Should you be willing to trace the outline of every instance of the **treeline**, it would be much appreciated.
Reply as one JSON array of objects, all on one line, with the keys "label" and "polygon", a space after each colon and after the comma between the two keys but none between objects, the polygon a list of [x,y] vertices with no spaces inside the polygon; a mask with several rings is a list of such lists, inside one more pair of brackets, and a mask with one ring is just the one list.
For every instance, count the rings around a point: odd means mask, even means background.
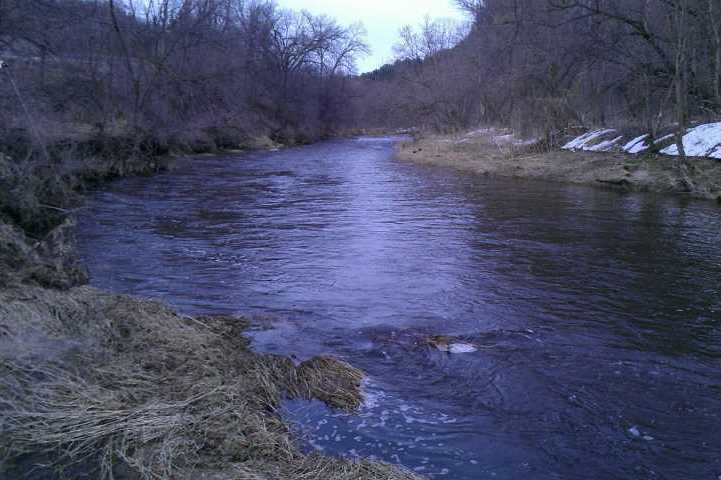
[{"label": "treeline", "polygon": [[268,1],[220,0],[0,0],[0,57],[8,66],[0,71],[0,147],[13,156],[23,152],[46,150],[56,141],[71,141],[74,137],[119,138],[161,145],[176,145],[198,150],[238,146],[262,135],[283,143],[304,143],[332,133],[353,121],[349,89],[355,58],[367,51],[361,26],[344,27],[327,17],[285,10]]},{"label": "treeline", "polygon": [[394,126],[427,128],[450,131],[487,123],[508,126],[522,133],[551,136],[571,126],[609,125],[642,127],[647,131],[656,132],[663,126],[677,124],[679,133],[690,121],[716,119],[721,115],[721,0],[456,0],[457,5],[467,11],[472,22],[467,31],[459,34],[457,25],[428,21],[418,29],[404,32],[398,48],[400,61],[363,77],[365,89],[363,121],[370,123],[385,121]]}]

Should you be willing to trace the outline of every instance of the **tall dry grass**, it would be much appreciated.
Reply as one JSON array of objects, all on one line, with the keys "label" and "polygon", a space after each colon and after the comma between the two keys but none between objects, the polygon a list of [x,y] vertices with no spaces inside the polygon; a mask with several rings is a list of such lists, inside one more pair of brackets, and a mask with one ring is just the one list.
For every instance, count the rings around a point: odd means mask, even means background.
[{"label": "tall dry grass", "polygon": [[411,479],[415,476],[384,464],[328,458],[301,454],[277,412],[283,397],[318,398],[334,408],[352,410],[360,406],[362,372],[338,360],[324,356],[296,365],[286,358],[252,353],[241,331],[248,325],[241,319],[229,317],[190,318],[175,314],[161,304],[103,293],[90,288],[78,288],[65,292],[36,288],[0,291],[0,432],[0,448],[6,475],[19,473],[13,462],[35,458],[34,464],[47,464],[41,471],[85,471],[101,479],[124,478],[157,479],[195,478],[202,472],[222,478],[296,479]]}]

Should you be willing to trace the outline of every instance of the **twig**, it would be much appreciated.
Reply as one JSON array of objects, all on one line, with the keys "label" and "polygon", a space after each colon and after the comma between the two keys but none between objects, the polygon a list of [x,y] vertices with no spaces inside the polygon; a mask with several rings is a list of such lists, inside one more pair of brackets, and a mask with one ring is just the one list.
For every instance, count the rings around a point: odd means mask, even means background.
[{"label": "twig", "polygon": [[71,214],[75,211],[79,210],[81,208],[73,209],[75,210],[70,210],[45,204],[39,203],[38,205],[43,208],[49,209],[61,212],[67,214]]}]

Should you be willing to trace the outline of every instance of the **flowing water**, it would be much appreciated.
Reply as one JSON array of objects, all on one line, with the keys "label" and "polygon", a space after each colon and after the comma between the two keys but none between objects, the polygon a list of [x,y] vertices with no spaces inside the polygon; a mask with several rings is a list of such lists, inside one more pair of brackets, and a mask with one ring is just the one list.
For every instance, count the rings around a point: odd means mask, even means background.
[{"label": "flowing water", "polygon": [[[128,293],[160,298],[186,313],[241,313],[255,318],[254,345],[259,350],[285,354],[301,360],[324,352],[340,356],[367,372],[366,404],[357,416],[330,411],[317,402],[286,402],[284,415],[293,422],[304,448],[317,448],[334,455],[370,456],[402,465],[431,477],[461,479],[720,479],[721,475],[721,208],[710,203],[519,180],[501,180],[404,163],[393,158],[392,138],[336,141],[283,151],[185,160],[172,175],[122,180],[90,198],[80,229],[81,248],[97,286]],[[426,335],[453,335],[478,347],[476,352],[452,355],[422,345]]]}]

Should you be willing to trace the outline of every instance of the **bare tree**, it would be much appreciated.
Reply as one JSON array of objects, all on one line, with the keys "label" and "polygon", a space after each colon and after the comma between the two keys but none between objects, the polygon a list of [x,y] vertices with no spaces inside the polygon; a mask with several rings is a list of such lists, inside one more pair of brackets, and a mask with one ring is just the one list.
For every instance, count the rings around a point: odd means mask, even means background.
[{"label": "bare tree", "polygon": [[[663,125],[677,124],[676,135],[679,145],[690,121],[718,117],[721,82],[721,0],[456,0],[455,4],[470,16],[474,24],[461,41],[447,42],[433,36],[432,21],[426,21],[419,31],[407,28],[401,32],[399,50],[402,59],[385,72],[365,76],[368,80],[403,86],[405,104],[401,108],[396,101],[392,108],[408,111],[420,124],[430,111],[442,112],[442,98],[447,91],[458,93],[452,101],[458,105],[461,98],[475,114],[457,116],[453,128],[481,123],[508,125],[524,132],[552,136],[568,127],[609,124],[643,126],[655,133]],[[436,122],[441,129],[449,127],[451,120],[439,117]]]},{"label": "bare tree", "polygon": [[[12,62],[33,106],[42,120],[66,130],[91,128],[95,135],[125,135],[137,141],[172,142],[205,149],[217,145],[235,146],[256,135],[275,135],[284,141],[312,140],[348,123],[353,116],[350,100],[349,77],[355,73],[355,59],[367,52],[362,25],[341,26],[328,17],[279,9],[272,1],[255,0],[0,0],[0,51]],[[10,108],[3,111],[9,122],[23,117],[5,100]]]}]

